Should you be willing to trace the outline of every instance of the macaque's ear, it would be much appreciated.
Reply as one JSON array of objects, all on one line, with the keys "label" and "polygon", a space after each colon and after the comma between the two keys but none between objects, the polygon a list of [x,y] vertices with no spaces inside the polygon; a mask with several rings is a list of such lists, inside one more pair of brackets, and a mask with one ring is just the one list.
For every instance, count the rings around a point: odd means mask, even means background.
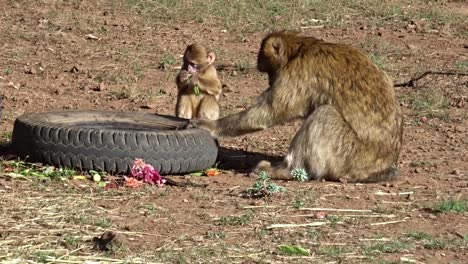
[{"label": "macaque's ear", "polygon": [[210,64],[214,63],[214,62],[216,58],[216,56],[214,52],[208,52],[207,56],[207,60],[208,64]]}]

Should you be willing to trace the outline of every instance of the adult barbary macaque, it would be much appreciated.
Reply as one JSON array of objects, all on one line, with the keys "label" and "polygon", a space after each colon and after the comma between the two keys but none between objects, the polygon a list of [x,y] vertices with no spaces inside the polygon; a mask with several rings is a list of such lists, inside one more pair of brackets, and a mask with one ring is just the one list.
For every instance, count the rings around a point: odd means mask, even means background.
[{"label": "adult barbary macaque", "polygon": [[386,73],[380,69],[361,51],[348,45],[325,42],[312,37],[302,36],[294,32],[281,31],[269,34],[262,42],[258,56],[258,70],[267,73],[269,78],[269,88],[261,94],[256,104],[244,111],[213,121],[202,119],[192,119],[190,126],[209,130],[215,136],[236,136],[261,130],[297,118],[304,118],[304,122],[292,141],[283,163],[273,166],[267,161],[262,161],[256,166],[256,171],[266,170],[274,179],[293,179],[291,172],[295,169],[305,169],[310,179],[320,179],[350,182],[374,182],[393,179],[398,175],[397,164],[402,142],[403,130],[402,117],[396,100],[392,81]]},{"label": "adult barbary macaque", "polygon": [[198,43],[195,43],[188,46],[185,51],[183,59],[183,65],[179,73],[176,78],[176,82],[178,90],[176,109],[176,116],[189,119],[194,118],[202,118],[212,120],[219,119],[220,109],[218,101],[222,91],[222,87],[215,68],[213,64],[216,57],[213,52],[208,52],[204,46]]}]

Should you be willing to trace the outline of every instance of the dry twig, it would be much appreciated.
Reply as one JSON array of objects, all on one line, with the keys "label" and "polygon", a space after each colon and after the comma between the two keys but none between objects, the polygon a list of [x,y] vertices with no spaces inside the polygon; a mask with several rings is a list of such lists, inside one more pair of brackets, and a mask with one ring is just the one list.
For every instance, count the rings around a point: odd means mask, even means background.
[{"label": "dry twig", "polygon": [[369,225],[374,226],[385,225],[398,223],[405,222],[407,221],[405,220],[409,218],[407,217],[401,220],[392,221],[384,222],[372,223]]},{"label": "dry twig", "polygon": [[364,209],[365,210],[357,209],[345,209],[327,208],[301,208],[298,210],[309,211],[327,211],[344,212],[372,212],[372,210]]},{"label": "dry twig", "polygon": [[421,79],[428,75],[447,75],[464,76],[468,76],[468,73],[466,72],[459,72],[454,70],[451,70],[447,71],[427,71],[409,80],[409,81],[393,85],[395,86],[393,87],[411,87],[416,88],[417,86],[416,82]]},{"label": "dry twig", "polygon": [[303,227],[307,227],[322,226],[327,224],[327,222],[310,222],[312,223],[298,224],[273,224],[267,227],[266,228],[266,229],[283,228],[288,228]]}]

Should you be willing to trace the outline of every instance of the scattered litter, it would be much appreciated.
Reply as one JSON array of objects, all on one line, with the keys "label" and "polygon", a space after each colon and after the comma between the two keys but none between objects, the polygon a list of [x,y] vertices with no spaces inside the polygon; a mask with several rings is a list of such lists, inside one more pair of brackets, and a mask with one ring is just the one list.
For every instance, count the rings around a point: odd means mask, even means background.
[{"label": "scattered litter", "polygon": [[[166,181],[153,166],[145,163],[143,159],[135,159],[134,164],[132,168],[130,173],[130,177],[142,182],[151,184],[156,185],[160,187],[163,187]],[[130,181],[131,186],[132,185],[138,185],[138,183],[134,181]],[[126,177],[126,182],[129,182]]]}]

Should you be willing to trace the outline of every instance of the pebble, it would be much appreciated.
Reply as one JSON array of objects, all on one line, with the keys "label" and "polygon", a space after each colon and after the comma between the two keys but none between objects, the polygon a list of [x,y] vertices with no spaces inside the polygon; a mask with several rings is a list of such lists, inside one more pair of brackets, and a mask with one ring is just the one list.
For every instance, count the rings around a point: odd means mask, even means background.
[{"label": "pebble", "polygon": [[200,242],[204,241],[204,237],[201,235],[197,235],[195,236],[194,237],[193,235],[192,240],[196,242]]},{"label": "pebble", "polygon": [[463,133],[467,130],[462,126],[456,126],[455,128],[455,132]]}]

